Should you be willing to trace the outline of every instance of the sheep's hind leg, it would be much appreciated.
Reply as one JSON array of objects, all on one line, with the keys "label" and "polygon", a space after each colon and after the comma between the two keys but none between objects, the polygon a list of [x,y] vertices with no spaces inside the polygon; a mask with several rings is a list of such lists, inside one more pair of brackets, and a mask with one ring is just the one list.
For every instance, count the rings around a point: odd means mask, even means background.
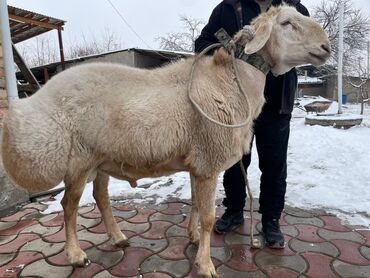
[{"label": "sheep's hind leg", "polygon": [[78,177],[73,178],[71,177],[65,178],[64,182],[65,184],[65,193],[63,198],[61,202],[64,210],[64,214],[66,237],[65,250],[67,257],[68,261],[73,265],[80,266],[84,266],[88,264],[88,262],[86,254],[80,247],[77,236],[77,213],[80,199],[85,186],[88,175],[86,171],[83,173],[78,173]]},{"label": "sheep's hind leg", "polygon": [[190,220],[187,229],[189,238],[191,243],[198,245],[200,236],[198,229],[199,219],[199,215],[195,186],[195,180],[194,176],[190,173],[191,185],[191,192],[192,204],[191,209]]},{"label": "sheep's hind leg", "polygon": [[99,172],[98,171],[97,176],[93,182],[94,189],[93,190],[93,195],[95,199],[103,218],[104,224],[106,228],[108,235],[110,235],[115,245],[121,247],[125,247],[129,245],[127,237],[121,232],[119,227],[117,224],[113,215],[109,197],[108,192],[108,188],[109,176],[103,173]]},{"label": "sheep's hind leg", "polygon": [[211,260],[210,251],[210,238],[213,227],[215,215],[215,193],[217,182],[217,174],[213,177],[208,179],[204,179],[197,177],[193,178],[195,179],[194,185],[199,213],[200,217],[201,229],[199,247],[197,255],[195,261],[195,263],[198,268],[198,275],[201,277],[205,277],[209,278],[214,277],[218,277],[214,266]]}]

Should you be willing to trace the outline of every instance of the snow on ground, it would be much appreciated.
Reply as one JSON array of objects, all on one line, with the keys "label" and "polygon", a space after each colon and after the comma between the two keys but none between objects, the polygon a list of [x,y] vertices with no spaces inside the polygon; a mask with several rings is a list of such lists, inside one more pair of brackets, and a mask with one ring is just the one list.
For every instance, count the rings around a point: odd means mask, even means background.
[{"label": "snow on ground", "polygon": [[[288,153],[288,172],[287,205],[307,209],[323,209],[336,215],[349,224],[366,226],[370,229],[370,107],[366,106],[363,122],[360,126],[346,130],[336,129],[331,127],[311,126],[305,126],[304,119],[306,113],[298,109],[294,110],[291,126],[291,134]],[[191,199],[189,178],[187,173],[182,172],[168,177],[140,180],[138,188],[132,189],[127,182],[111,179],[109,189],[110,197],[117,197],[122,200],[129,199],[140,203],[144,200],[153,200],[157,203],[164,202],[170,198]],[[248,172],[250,182],[254,196],[258,198],[259,190],[259,180],[260,172],[258,168],[258,158],[254,147],[252,153],[252,163]],[[80,206],[95,202],[92,196],[92,184],[88,184],[81,199]],[[48,203],[49,206],[45,213],[62,210],[60,203],[64,193],[64,191],[56,196],[55,201]],[[342,107],[345,113],[359,114],[360,105],[350,105]],[[220,175],[218,182],[217,198],[223,198],[224,194],[222,186],[222,175]],[[337,103],[333,103],[328,112],[337,112]]]}]

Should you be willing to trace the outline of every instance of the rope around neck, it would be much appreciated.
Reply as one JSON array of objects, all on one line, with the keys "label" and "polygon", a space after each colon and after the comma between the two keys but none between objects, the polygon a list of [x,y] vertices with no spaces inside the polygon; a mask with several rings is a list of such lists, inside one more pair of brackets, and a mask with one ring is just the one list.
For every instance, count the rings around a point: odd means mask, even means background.
[{"label": "rope around neck", "polygon": [[231,53],[233,68],[234,73],[236,78],[236,82],[240,91],[241,91],[245,98],[247,103],[247,111],[249,112],[245,121],[241,123],[232,125],[223,123],[208,116],[199,105],[192,97],[191,94],[195,69],[197,63],[208,51],[217,47],[222,46],[221,43],[216,43],[211,45],[206,48],[198,55],[194,59],[192,66],[187,90],[188,90],[188,96],[191,102],[201,115],[211,122],[223,127],[230,128],[238,128],[243,127],[250,124],[251,115],[250,110],[250,103],[247,95],[245,91],[242,87],[240,81],[240,76],[236,65],[235,50],[235,44],[232,48]]}]

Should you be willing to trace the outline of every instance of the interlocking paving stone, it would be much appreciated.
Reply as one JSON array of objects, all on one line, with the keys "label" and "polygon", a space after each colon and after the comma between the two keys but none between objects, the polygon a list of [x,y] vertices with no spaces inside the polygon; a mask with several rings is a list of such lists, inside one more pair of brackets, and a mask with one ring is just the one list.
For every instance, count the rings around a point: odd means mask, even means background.
[{"label": "interlocking paving stone", "polygon": [[225,235],[225,240],[226,244],[231,245],[237,245],[235,244],[242,245],[240,244],[250,245],[250,237],[245,235],[236,234],[236,233],[231,232]]},{"label": "interlocking paving stone", "polygon": [[29,276],[46,277],[50,277],[51,272],[53,276],[54,277],[67,277],[72,273],[73,267],[71,266],[58,266],[50,265],[44,260],[39,260],[37,261],[32,263],[25,266],[25,267],[21,273],[22,276]]},{"label": "interlocking paving stone", "polygon": [[189,215],[185,217],[184,221],[178,224],[180,227],[187,228],[189,223],[190,217],[190,215]]},{"label": "interlocking paving stone", "polygon": [[167,208],[161,211],[164,214],[174,215],[181,214],[183,213],[182,208],[188,205],[181,203],[169,203],[167,206]]},{"label": "interlocking paving stone", "polygon": [[49,221],[53,219],[58,216],[58,213],[51,213],[53,214],[45,215],[42,217],[37,220],[41,223],[44,223]]},{"label": "interlocking paving stone", "polygon": [[15,224],[16,226],[18,222],[17,221],[9,222],[4,222],[0,221],[0,234],[3,231],[7,230],[15,226]]},{"label": "interlocking paving stone", "polygon": [[78,216],[77,219],[77,223],[82,226],[88,229],[89,228],[96,226],[102,222],[100,218],[95,219],[83,218],[85,217]]},{"label": "interlocking paving stone", "polygon": [[106,269],[111,267],[115,265],[119,262],[120,262],[123,257],[124,253],[125,252],[121,250],[112,252],[103,251],[94,247],[87,249],[86,252],[87,256],[90,261],[100,264],[106,268]]},{"label": "interlocking paving stone", "polygon": [[146,239],[139,236],[135,236],[131,238],[130,238],[129,242],[131,247],[138,247],[145,248],[152,251],[153,252],[159,252],[166,248],[168,245],[168,243],[166,239]]},{"label": "interlocking paving stone", "polygon": [[[234,232],[239,234],[244,235],[250,236],[250,219],[248,218],[249,219],[244,219],[244,224],[238,227],[233,230]],[[253,220],[254,235],[256,235],[258,233],[257,230],[257,224],[261,222],[254,219]]]},{"label": "interlocking paving stone", "polygon": [[107,231],[103,221],[101,223],[93,227],[88,229],[89,233],[90,232],[101,234],[107,233]]},{"label": "interlocking paving stone", "polygon": [[[53,255],[48,257],[47,260],[50,264],[53,264],[59,266],[70,265],[70,264],[67,259],[66,253],[64,250],[58,253],[59,254]],[[79,241],[79,242],[81,249],[85,251],[93,246],[90,242],[84,241]]]},{"label": "interlocking paving stone", "polygon": [[32,240],[39,239],[39,236],[35,234],[22,234],[18,236],[13,240],[1,246],[1,253],[14,253],[22,246],[26,244],[30,241]]},{"label": "interlocking paving stone", "polygon": [[159,239],[164,238],[165,234],[165,232],[169,227],[173,225],[172,223],[164,221],[153,221],[152,223],[151,221],[151,226],[149,230],[144,233],[141,234],[142,237],[150,239]]},{"label": "interlocking paving stone", "polygon": [[186,216],[180,215],[176,215],[164,214],[160,212],[158,212],[153,214],[149,217],[150,222],[151,221],[165,221],[170,222],[174,224],[178,224],[184,221],[185,217]]},{"label": "interlocking paving stone", "polygon": [[72,275],[71,274],[70,278],[82,278],[95,277],[93,276],[104,269],[104,268],[98,264],[92,263],[88,266],[86,267],[80,267],[74,268]]},{"label": "interlocking paving stone", "polygon": [[211,247],[211,257],[214,258],[223,263],[227,261],[231,258],[232,254],[231,249],[228,247]]},{"label": "interlocking paving stone", "polygon": [[[106,270],[101,272],[100,272],[93,276],[95,278],[115,278],[120,276],[115,276],[111,274]],[[77,276],[76,278],[78,278]]]},{"label": "interlocking paving stone", "polygon": [[182,236],[186,237],[188,234],[187,235],[187,230],[185,228],[177,226],[178,225],[174,225],[167,229],[166,233],[166,237],[171,237]]},{"label": "interlocking paving stone", "polygon": [[340,232],[347,232],[351,230],[349,228],[342,225],[341,220],[334,216],[320,216],[320,217],[325,223],[324,229]]},{"label": "interlocking paving stone", "polygon": [[366,243],[365,243],[369,248],[370,246],[370,230],[357,230],[357,232],[361,234],[366,240]]},{"label": "interlocking paving stone", "polygon": [[163,259],[156,255],[153,255],[152,257],[146,258],[144,262],[142,263],[140,268],[142,273],[157,271],[168,273],[170,273],[176,277],[182,277],[186,275],[190,270],[190,262],[187,260],[169,260]]},{"label": "interlocking paving stone", "polygon": [[336,272],[341,276],[339,277],[366,277],[366,278],[370,277],[370,265],[363,266],[355,265],[350,264],[339,260],[335,260],[333,263],[333,267]]},{"label": "interlocking paving stone", "polygon": [[357,243],[349,241],[343,240],[332,240],[331,242],[339,249],[340,253],[338,257],[339,260],[350,263],[360,265],[370,265],[369,260],[368,260],[362,256],[359,250],[359,249],[361,245]]},{"label": "interlocking paving stone", "polygon": [[92,233],[86,230],[82,230],[77,233],[77,235],[79,240],[83,240],[88,241],[95,245],[98,245],[108,240],[109,238],[107,234],[98,234]]},{"label": "interlocking paving stone", "polygon": [[45,257],[50,256],[58,253],[62,250],[64,249],[64,243],[50,243],[46,242],[41,239],[37,239],[28,242],[24,245],[22,247],[19,251],[30,251],[41,252]]},{"label": "interlocking paving stone", "polygon": [[309,267],[305,274],[309,277],[322,278],[335,278],[337,277],[330,267],[330,265],[333,260],[333,258],[322,254],[312,253],[302,253],[301,255],[306,259],[309,265]]},{"label": "interlocking paving stone", "polygon": [[173,277],[169,275],[162,272],[163,273],[159,272],[155,272],[157,273],[147,273],[143,274],[143,278],[170,278]]},{"label": "interlocking paving stone", "polygon": [[7,264],[0,267],[0,277],[17,277],[17,274],[22,270],[24,265],[31,263],[43,257],[40,253],[32,252],[21,252],[15,257],[12,261]]},{"label": "interlocking paving stone", "polygon": [[162,252],[158,254],[161,258],[172,260],[170,259],[177,260],[186,259],[185,252],[186,249],[189,244],[189,242],[187,238],[183,237],[172,237],[168,239],[169,243],[166,249],[162,251]]},{"label": "interlocking paving stone", "polygon": [[232,256],[230,260],[225,263],[228,267],[230,267],[235,270],[240,271],[254,271],[258,270],[258,268],[254,261],[256,254],[258,254],[259,250],[251,249],[250,250],[250,246],[244,245],[236,245],[231,247]]},{"label": "interlocking paving stone", "polygon": [[123,203],[117,203],[117,204],[113,206],[115,208],[120,210],[127,211],[136,210],[136,207],[131,203],[121,204]]},{"label": "interlocking paving stone", "polygon": [[258,270],[256,271],[248,271],[248,273],[244,272],[241,272],[228,267],[229,266],[223,265],[218,268],[217,269],[218,274],[223,278],[245,278],[249,277],[258,278],[263,278],[267,277],[264,273]]},{"label": "interlocking paving stone", "polygon": [[288,215],[287,214],[284,218],[287,223],[291,225],[302,224],[311,225],[319,227],[324,227],[325,224],[323,220],[320,219],[315,217],[305,218]]},{"label": "interlocking paving stone", "polygon": [[361,246],[360,251],[360,252],[363,256],[369,260],[369,266],[370,264],[370,248],[365,246]]},{"label": "interlocking paving stone", "polygon": [[[137,248],[129,247],[125,249],[125,254],[123,260],[118,264],[110,269],[110,273],[114,275],[121,276],[134,276],[139,275],[141,271],[140,266],[141,262],[146,258],[152,255],[152,254],[153,253],[146,249],[142,248]],[[151,272],[154,270],[152,269],[147,269],[149,270],[143,272]]]},{"label": "interlocking paving stone", "polygon": [[317,235],[318,227],[313,226],[309,225],[305,225],[301,224],[303,225],[296,225],[297,230],[298,228],[299,234],[297,237],[299,239],[304,241],[316,243],[322,242],[326,241],[323,238],[319,237],[318,233]]},{"label": "interlocking paving stone", "polygon": [[127,220],[128,221],[132,223],[147,223],[149,219],[149,216],[155,213],[157,211],[150,209],[140,209],[137,214],[133,217]]},{"label": "interlocking paving stone", "polygon": [[[94,209],[86,213],[80,214],[80,216],[82,216],[86,218],[101,218],[101,214],[99,209],[96,205],[94,208]],[[112,209],[115,209],[113,206]]]},{"label": "interlocking paving stone", "polygon": [[3,230],[0,230],[0,235],[4,236],[9,235],[13,235],[17,234],[21,231],[27,227],[31,226],[37,223],[35,220],[21,220],[23,221],[19,221],[16,225],[12,225],[12,226]]},{"label": "interlocking paving stone", "polygon": [[362,244],[364,244],[366,240],[365,240],[363,236],[356,232],[341,232],[331,231],[323,229],[319,229],[317,232],[319,236],[329,241],[336,239],[337,240],[347,240],[356,242]]},{"label": "interlocking paving stone", "polygon": [[140,234],[145,232],[150,229],[150,224],[148,223],[141,223],[135,224],[125,221],[123,221],[118,223],[119,228],[123,231],[131,231],[135,233]]},{"label": "interlocking paving stone", "polygon": [[11,235],[9,236],[0,236],[0,246],[8,243],[14,239],[15,239],[17,235]]},{"label": "interlocking paving stone", "polygon": [[285,214],[293,216],[306,218],[310,218],[314,216],[314,214],[308,211],[305,211],[299,208],[295,208],[287,206],[284,210]]},{"label": "interlocking paving stone", "polygon": [[95,206],[96,205],[92,205],[88,206],[84,206],[79,208],[78,210],[78,214],[80,215],[85,214],[94,210]]},{"label": "interlocking paving stone", "polygon": [[40,211],[43,211],[48,208],[48,205],[36,202],[35,202],[28,204],[22,207],[25,209],[30,208],[36,209]]},{"label": "interlocking paving stone", "polygon": [[43,215],[40,211],[37,210],[33,212],[27,214],[22,217],[21,216],[21,220],[37,220],[44,217],[44,213]]},{"label": "interlocking paving stone", "polygon": [[298,255],[290,256],[276,256],[264,251],[261,251],[256,254],[255,259],[256,264],[261,268],[264,269],[267,267],[275,266],[276,267],[283,267],[288,268],[294,270],[299,273],[303,273],[307,268],[307,265],[305,261],[302,257]]},{"label": "interlocking paving stone", "polygon": [[64,225],[64,214],[62,213],[58,213],[58,215],[54,217],[50,220],[42,222],[42,225],[45,226],[59,226]]},{"label": "interlocking paving stone", "polygon": [[21,231],[23,232],[20,233],[28,233],[32,232],[37,234],[41,236],[48,236],[56,233],[61,230],[61,227],[52,227],[42,226],[41,224],[38,224],[31,226]]},{"label": "interlocking paving stone", "polygon": [[289,242],[289,246],[295,251],[299,253],[304,252],[314,252],[326,254],[333,257],[337,257],[339,254],[339,250],[333,244],[329,242],[317,243],[311,243],[303,241],[301,241],[297,239],[291,239]]},{"label": "interlocking paving stone", "polygon": [[191,205],[186,204],[186,205],[181,208],[181,213],[184,214],[189,214],[191,211]]},{"label": "interlocking paving stone", "polygon": [[29,209],[24,209],[14,214],[2,218],[1,221],[10,222],[18,221],[23,217],[28,214],[33,213],[38,213],[39,211],[35,209],[31,208],[27,208]]},{"label": "interlocking paving stone", "polygon": [[286,268],[268,267],[265,270],[269,277],[276,278],[294,278],[298,277],[303,278],[298,273],[292,270]]},{"label": "interlocking paving stone", "polygon": [[12,261],[15,256],[15,254],[14,253],[10,253],[8,254],[0,254],[0,266],[7,264],[8,262]]},{"label": "interlocking paving stone", "polygon": [[112,208],[113,214],[115,217],[119,217],[119,218],[127,220],[127,219],[131,218],[136,215],[137,215],[137,211],[135,210],[127,211],[119,210],[115,208]]},{"label": "interlocking paving stone", "polygon": [[221,247],[225,246],[225,235],[223,234],[219,234],[213,231],[211,234],[211,247]]},{"label": "interlocking paving stone", "polygon": [[287,235],[291,237],[297,237],[299,234],[299,232],[297,228],[295,228],[295,226],[288,225],[286,226],[282,226],[280,227],[283,234]]}]

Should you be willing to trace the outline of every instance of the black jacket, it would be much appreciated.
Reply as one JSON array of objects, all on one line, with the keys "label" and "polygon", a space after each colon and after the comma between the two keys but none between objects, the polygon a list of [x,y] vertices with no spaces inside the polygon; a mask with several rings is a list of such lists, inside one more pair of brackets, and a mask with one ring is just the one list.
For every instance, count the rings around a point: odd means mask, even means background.
[{"label": "black jacket", "polygon": [[[200,35],[195,42],[195,51],[200,52],[208,46],[217,42],[217,38],[213,35],[221,28],[224,28],[231,37],[236,33],[245,25],[250,24],[251,20],[261,13],[259,5],[252,0],[224,0],[214,9],[207,24],[203,29]],[[294,96],[297,86],[297,74],[295,69],[293,69],[282,76],[274,77],[270,72],[267,76],[265,90],[266,103],[264,109],[282,114],[289,114],[293,111]],[[308,10],[300,3],[300,0],[286,0],[285,2],[296,7],[297,10],[304,15],[309,16]],[[241,1],[243,19],[240,19],[240,15],[237,11],[237,5],[238,1]],[[278,5],[283,2],[280,0],[273,0],[273,5]]]}]

